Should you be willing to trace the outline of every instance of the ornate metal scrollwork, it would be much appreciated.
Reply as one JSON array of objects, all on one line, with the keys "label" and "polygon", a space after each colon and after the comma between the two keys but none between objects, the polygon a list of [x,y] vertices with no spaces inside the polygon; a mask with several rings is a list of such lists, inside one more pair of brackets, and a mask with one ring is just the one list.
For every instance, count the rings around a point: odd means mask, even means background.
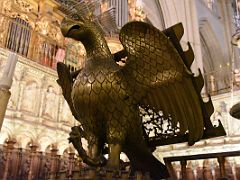
[{"label": "ornate metal scrollwork", "polygon": [[180,136],[180,129],[179,124],[175,127],[173,126],[172,121],[171,115],[167,116],[169,117],[164,116],[162,111],[157,112],[149,107],[144,108],[140,107],[139,106],[140,112],[140,116],[142,117],[142,121],[143,127],[150,140],[150,139],[154,139],[156,138],[160,140],[161,139],[166,139],[178,136],[179,134]]}]

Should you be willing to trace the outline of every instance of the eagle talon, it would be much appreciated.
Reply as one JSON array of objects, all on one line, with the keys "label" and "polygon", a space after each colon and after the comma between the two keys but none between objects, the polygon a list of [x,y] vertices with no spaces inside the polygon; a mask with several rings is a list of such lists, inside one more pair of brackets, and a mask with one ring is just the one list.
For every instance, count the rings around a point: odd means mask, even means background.
[{"label": "eagle talon", "polygon": [[102,166],[106,165],[107,161],[107,159],[102,155],[101,155],[96,159],[100,164],[100,166]]},{"label": "eagle talon", "polygon": [[75,126],[70,129],[72,130],[69,135],[71,136],[68,138],[70,144],[71,143],[75,144],[80,143],[78,142],[82,140],[80,139],[84,137],[83,129],[82,131],[81,127],[77,126]]}]

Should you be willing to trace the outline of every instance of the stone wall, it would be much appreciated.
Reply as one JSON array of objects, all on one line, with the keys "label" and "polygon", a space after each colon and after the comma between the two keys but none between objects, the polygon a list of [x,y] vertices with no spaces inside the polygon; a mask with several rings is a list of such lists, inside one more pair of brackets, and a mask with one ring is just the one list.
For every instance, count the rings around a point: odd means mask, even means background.
[{"label": "stone wall", "polygon": [[[76,122],[73,117],[66,102],[63,97],[60,88],[56,82],[57,76],[56,71],[32,61],[23,57],[19,56],[19,60],[17,64],[12,86],[11,91],[11,96],[1,132],[0,139],[0,144],[3,144],[6,139],[15,139],[18,147],[25,148],[31,143],[37,145],[39,149],[44,151],[49,145],[54,144],[59,147],[61,154],[69,145],[67,140],[70,129]],[[0,48],[0,62],[1,66],[0,71],[0,76],[1,76],[9,51]]]}]

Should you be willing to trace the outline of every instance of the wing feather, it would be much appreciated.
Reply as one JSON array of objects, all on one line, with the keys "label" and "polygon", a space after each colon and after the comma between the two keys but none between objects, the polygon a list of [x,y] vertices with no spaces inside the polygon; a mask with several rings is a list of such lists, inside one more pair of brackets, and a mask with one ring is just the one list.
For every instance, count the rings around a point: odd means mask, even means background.
[{"label": "wing feather", "polygon": [[[127,24],[121,29],[120,36],[120,40],[128,54],[127,64],[126,68],[130,68],[135,79],[142,83],[147,85],[152,84],[156,84],[156,82],[165,82],[177,80],[181,80],[183,72],[187,72],[190,73],[185,66],[180,56],[177,51],[174,47],[171,42],[164,34],[154,27],[146,23],[140,22],[132,22]],[[154,69],[154,71],[150,71]]]},{"label": "wing feather", "polygon": [[[184,134],[188,129],[189,133],[189,144],[191,145],[202,137],[203,131],[203,117],[199,98],[195,89],[194,88],[192,81],[193,76],[191,72],[185,65],[181,57],[168,37],[153,26],[142,22],[130,22],[123,27],[120,32],[120,40],[128,54],[128,58],[126,64],[122,70],[123,74],[126,71],[133,81],[137,81],[133,84],[130,80],[128,84],[131,89],[136,89],[132,94],[140,105],[147,107],[148,106],[152,108],[156,111],[162,110],[165,115],[171,114],[173,126],[176,126],[179,121],[181,134]],[[192,58],[193,54],[191,49],[185,54]]]}]

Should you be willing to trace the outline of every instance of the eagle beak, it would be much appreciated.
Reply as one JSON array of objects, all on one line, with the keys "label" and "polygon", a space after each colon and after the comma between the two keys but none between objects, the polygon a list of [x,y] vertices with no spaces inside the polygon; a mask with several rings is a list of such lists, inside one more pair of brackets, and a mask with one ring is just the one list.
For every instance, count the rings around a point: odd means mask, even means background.
[{"label": "eagle beak", "polygon": [[64,37],[70,37],[71,35],[71,30],[76,29],[74,30],[79,29],[81,28],[79,27],[83,26],[83,23],[81,22],[75,21],[71,19],[65,17],[62,21],[61,26],[61,31]]}]

